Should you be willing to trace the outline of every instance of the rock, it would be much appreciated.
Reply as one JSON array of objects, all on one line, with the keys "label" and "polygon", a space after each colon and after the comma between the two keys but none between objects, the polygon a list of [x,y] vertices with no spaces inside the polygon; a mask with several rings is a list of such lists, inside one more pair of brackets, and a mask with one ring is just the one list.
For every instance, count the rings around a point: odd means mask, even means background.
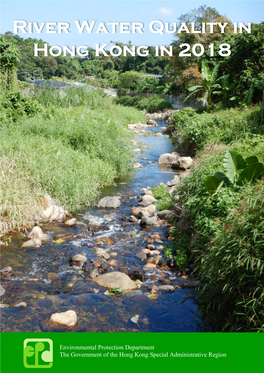
[{"label": "rock", "polygon": [[114,244],[114,240],[109,237],[101,237],[97,239],[96,238],[95,242],[101,244],[113,245]]},{"label": "rock", "polygon": [[28,238],[32,238],[30,239],[35,240],[37,239],[41,241],[47,241],[51,239],[45,234],[43,232],[41,228],[37,226],[35,226],[32,230],[28,236]]},{"label": "rock", "polygon": [[0,296],[4,295],[6,291],[2,286],[1,284],[0,286]]},{"label": "rock", "polygon": [[105,197],[99,200],[97,207],[100,208],[119,208],[121,203],[119,198],[118,197],[114,197],[108,196],[109,197]]},{"label": "rock", "polygon": [[159,211],[157,214],[160,219],[166,219],[170,218],[174,215],[173,211],[169,210],[161,210],[163,211]]},{"label": "rock", "polygon": [[140,226],[142,227],[149,226],[157,224],[157,217],[153,216],[154,217],[144,217],[141,219]]},{"label": "rock", "polygon": [[143,261],[147,260],[147,256],[150,254],[150,250],[146,249],[142,249],[138,251],[135,256],[142,261]]},{"label": "rock", "polygon": [[140,213],[139,212],[138,216],[140,219],[144,217],[150,217],[150,213],[147,211],[143,209],[142,209]]},{"label": "rock", "polygon": [[153,255],[160,255],[160,251],[158,250],[154,250],[150,251],[150,253],[151,257]]},{"label": "rock", "polygon": [[81,254],[78,254],[74,255],[71,259],[72,262],[81,262],[85,263],[87,260],[86,256],[85,256]]},{"label": "rock", "polygon": [[6,244],[2,241],[0,239],[0,246],[6,246]]},{"label": "rock", "polygon": [[126,290],[136,289],[137,287],[133,281],[125,274],[121,272],[111,272],[99,276],[94,279],[94,282],[101,286],[112,289],[113,288],[118,288],[118,287],[125,291]]},{"label": "rock", "polygon": [[69,213],[65,209],[56,205],[52,205],[50,206],[42,212],[41,216],[44,220],[53,221],[57,221],[62,222],[66,219],[66,215]]},{"label": "rock", "polygon": [[145,195],[153,195],[153,194],[151,190],[147,190],[142,193]]},{"label": "rock", "polygon": [[131,141],[134,146],[138,143],[137,142],[136,140],[131,140]]},{"label": "rock", "polygon": [[148,211],[150,215],[151,216],[152,216],[156,213],[157,209],[155,205],[151,204],[146,207],[146,211]]},{"label": "rock", "polygon": [[21,302],[19,303],[14,305],[14,307],[21,308],[27,307],[27,304],[25,302]]},{"label": "rock", "polygon": [[116,252],[111,252],[110,255],[111,258],[116,258],[118,255],[118,253]]},{"label": "rock", "polygon": [[135,216],[131,215],[133,216],[130,216],[129,220],[130,222],[134,222],[137,223],[138,221],[138,220]]},{"label": "rock", "polygon": [[8,306],[8,304],[5,304],[1,303],[0,306],[0,308],[7,308]]},{"label": "rock", "polygon": [[76,225],[77,221],[77,219],[75,218],[71,218],[73,219],[70,219],[64,222],[64,226],[65,225],[70,227]]},{"label": "rock", "polygon": [[151,244],[148,244],[147,247],[147,249],[151,250],[155,250],[155,245]]},{"label": "rock", "polygon": [[100,268],[104,270],[105,272],[109,267],[109,266],[106,262],[102,262],[104,263],[101,263]]},{"label": "rock", "polygon": [[53,281],[59,280],[61,278],[59,274],[51,272],[50,271],[47,275],[47,279],[48,278]]},{"label": "rock", "polygon": [[179,157],[177,160],[172,163],[172,167],[178,169],[186,170],[190,168],[191,168],[193,161],[191,157]]},{"label": "rock", "polygon": [[157,122],[153,119],[149,119],[147,122],[147,125],[150,126],[157,126]]},{"label": "rock", "polygon": [[8,267],[5,267],[1,270],[0,271],[1,274],[6,275],[7,275],[7,274],[12,272],[12,267],[10,266],[6,266]]},{"label": "rock", "polygon": [[155,256],[148,259],[147,264],[155,264],[156,266],[161,263],[162,259],[162,256],[160,255],[155,255]]},{"label": "rock", "polygon": [[152,263],[148,263],[143,267],[143,271],[145,271],[145,272],[149,270],[155,270],[156,269],[156,265]]},{"label": "rock", "polygon": [[135,149],[134,150],[135,153],[140,153],[141,151],[141,149],[139,148],[137,148]]},{"label": "rock", "polygon": [[23,243],[21,247],[22,248],[30,248],[34,247],[35,248],[39,248],[41,245],[41,241],[38,239],[31,240],[33,239],[29,240]]},{"label": "rock", "polygon": [[174,161],[175,163],[179,157],[179,156],[175,154],[165,153],[166,154],[162,154],[159,158],[158,164],[168,165],[172,165]]},{"label": "rock", "polygon": [[99,273],[96,267],[95,269],[91,270],[89,274],[90,277],[93,278],[94,278],[99,275]]},{"label": "rock", "polygon": [[131,209],[131,214],[136,217],[137,217],[142,210],[140,207],[135,207]]},{"label": "rock", "polygon": [[105,259],[109,259],[110,257],[110,256],[104,249],[100,248],[95,248],[96,254],[97,255],[100,257],[103,257]]},{"label": "rock", "polygon": [[158,201],[151,195],[144,194],[146,195],[142,196],[142,198],[141,198],[143,202],[147,205],[151,205],[153,202]]},{"label": "rock", "polygon": [[172,180],[167,182],[167,186],[170,187],[180,184],[181,181],[178,175],[175,175],[173,179]]},{"label": "rock", "polygon": [[138,163],[134,163],[133,166],[134,169],[139,169],[143,167],[143,165],[141,163],[137,162]]},{"label": "rock", "polygon": [[50,319],[51,321],[59,324],[69,326],[67,327],[72,327],[76,325],[77,321],[77,317],[76,312],[72,310],[69,310],[65,312],[52,314],[51,318]]},{"label": "rock", "polygon": [[163,137],[163,134],[159,132],[157,132],[156,135],[156,137]]},{"label": "rock", "polygon": [[171,285],[162,285],[158,286],[159,291],[160,290],[167,291],[173,291],[176,289]]}]

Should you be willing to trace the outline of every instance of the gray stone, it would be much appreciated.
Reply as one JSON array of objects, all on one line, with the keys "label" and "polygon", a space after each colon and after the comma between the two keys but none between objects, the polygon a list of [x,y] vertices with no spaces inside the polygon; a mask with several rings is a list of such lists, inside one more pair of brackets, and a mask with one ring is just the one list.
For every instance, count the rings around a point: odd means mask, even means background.
[{"label": "gray stone", "polygon": [[8,267],[5,267],[1,270],[0,271],[1,274],[5,275],[11,272],[12,272],[12,267],[10,266],[6,266]]},{"label": "gray stone", "polygon": [[139,169],[143,167],[143,165],[141,163],[137,162],[138,163],[134,163],[133,166],[134,169]]},{"label": "gray stone", "polygon": [[41,240],[37,239],[31,240],[33,239],[31,239],[27,241],[22,244],[21,248],[37,248],[41,246]]},{"label": "gray stone", "polygon": [[177,160],[172,163],[172,167],[178,169],[186,170],[190,168],[191,168],[193,161],[191,157],[179,157]]},{"label": "gray stone", "polygon": [[77,321],[77,317],[76,312],[72,310],[69,310],[65,312],[52,314],[51,318],[50,319],[51,321],[59,324],[69,326],[67,327],[72,327],[76,325]]},{"label": "gray stone", "polygon": [[174,216],[174,212],[170,210],[161,210],[163,211],[159,211],[157,214],[160,219],[169,219],[173,217]]},{"label": "gray stone", "polygon": [[77,219],[75,218],[71,218],[73,219],[70,219],[64,222],[64,225],[69,226],[69,227],[72,226],[76,225],[77,221]]},{"label": "gray stone", "polygon": [[22,308],[27,307],[27,304],[25,302],[21,302],[16,304],[13,306],[17,308]]},{"label": "gray stone", "polygon": [[114,197],[108,196],[99,200],[98,204],[98,208],[119,208],[121,203],[119,198],[118,197]]},{"label": "gray stone", "polygon": [[145,205],[151,205],[153,202],[158,201],[151,195],[144,194],[146,195],[142,196],[142,198],[141,198]]},{"label": "gray stone", "polygon": [[32,238],[30,239],[35,240],[37,239],[41,241],[47,241],[51,239],[45,234],[43,232],[41,228],[37,226],[35,226],[30,233],[29,232],[28,238]]},{"label": "gray stone", "polygon": [[103,287],[111,289],[114,288],[122,288],[122,290],[132,290],[137,288],[137,287],[133,281],[125,274],[121,272],[110,272],[105,274],[98,276],[94,279],[94,282]]},{"label": "gray stone", "polygon": [[94,278],[99,275],[99,273],[96,267],[95,269],[91,270],[89,274],[90,277],[93,278]]},{"label": "gray stone", "polygon": [[160,290],[167,291],[173,291],[176,289],[171,285],[162,285],[158,286],[159,291]]},{"label": "gray stone", "polygon": [[159,158],[158,164],[168,165],[172,165],[174,161],[175,163],[179,157],[179,156],[175,154],[165,153],[166,154],[162,154]]},{"label": "gray stone", "polygon": [[157,217],[153,216],[154,217],[143,217],[141,220],[140,224],[142,227],[147,226],[149,226],[157,224]]},{"label": "gray stone", "polygon": [[66,218],[66,216],[68,213],[65,209],[56,205],[52,205],[43,211],[41,215],[44,220],[52,221],[56,221],[63,222]]},{"label": "gray stone", "polygon": [[157,212],[157,209],[155,205],[151,204],[146,207],[146,211],[148,211],[151,217],[152,216]]},{"label": "gray stone", "polygon": [[170,187],[180,184],[181,181],[178,175],[175,175],[173,179],[172,180],[167,182],[167,186]]},{"label": "gray stone", "polygon": [[2,286],[1,284],[0,286],[0,296],[4,295],[6,291]]},{"label": "gray stone", "polygon": [[133,216],[130,216],[129,220],[130,222],[134,222],[137,223],[138,221],[138,220],[135,216],[131,215]]},{"label": "gray stone", "polygon": [[153,119],[149,119],[147,122],[147,125],[150,126],[157,126],[157,122]]},{"label": "gray stone", "polygon": [[7,308],[8,306],[8,304],[5,304],[1,303],[0,306],[0,308]]},{"label": "gray stone", "polygon": [[109,259],[110,257],[110,256],[104,249],[100,248],[95,248],[96,254],[97,255],[100,257],[103,257],[105,259]]},{"label": "gray stone", "polygon": [[70,259],[74,262],[86,262],[87,260],[86,256],[85,256],[81,254],[77,254],[75,255]]}]

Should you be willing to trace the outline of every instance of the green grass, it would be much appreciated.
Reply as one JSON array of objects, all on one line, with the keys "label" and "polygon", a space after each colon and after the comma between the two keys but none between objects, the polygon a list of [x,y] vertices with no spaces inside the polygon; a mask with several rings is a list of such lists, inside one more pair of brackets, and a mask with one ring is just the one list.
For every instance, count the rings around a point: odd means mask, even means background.
[{"label": "green grass", "polygon": [[[85,100],[78,100],[80,104],[60,107],[55,105],[57,101],[53,97],[49,105],[48,95],[40,100],[42,107],[42,113],[32,118],[24,116],[19,122],[10,122],[0,127],[1,146],[0,151],[0,166],[2,174],[0,180],[0,222],[12,223],[12,228],[20,228],[25,225],[31,225],[40,210],[40,197],[47,194],[71,211],[81,206],[89,206],[95,202],[101,189],[105,186],[113,183],[115,178],[127,175],[132,169],[132,163],[134,155],[131,139],[131,135],[127,130],[127,124],[146,120],[144,115],[134,108],[125,108],[116,106],[110,99],[99,92],[85,92]],[[79,94],[80,90],[71,91],[71,95]],[[4,233],[4,228],[0,226],[0,234]]]},{"label": "green grass", "polygon": [[193,148],[196,150],[202,149],[206,146],[216,142],[224,144],[231,144],[237,141],[241,138],[251,137],[255,134],[263,134],[264,132],[263,126],[261,126],[261,110],[260,106],[253,106],[251,107],[239,108],[224,110],[211,114],[204,112],[201,114],[197,114],[192,108],[186,108],[174,113],[172,124],[175,126],[175,136],[179,139],[179,146],[187,149]]}]

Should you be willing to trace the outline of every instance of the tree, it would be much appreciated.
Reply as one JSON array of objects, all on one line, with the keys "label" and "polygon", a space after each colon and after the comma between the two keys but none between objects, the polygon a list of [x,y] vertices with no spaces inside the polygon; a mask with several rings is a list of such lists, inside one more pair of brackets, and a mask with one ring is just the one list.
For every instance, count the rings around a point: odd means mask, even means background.
[{"label": "tree", "polygon": [[16,46],[12,42],[8,41],[5,37],[1,36],[0,39],[0,66],[1,84],[1,88],[5,90],[10,90],[15,88],[16,80],[16,71],[17,63],[19,60],[18,55],[19,57],[19,52]]},{"label": "tree", "polygon": [[[251,29],[251,33],[244,32],[240,34],[233,35],[224,42],[230,44],[231,55],[224,58],[218,57],[219,61],[219,72],[223,75],[229,75],[229,80],[233,87],[232,98],[236,100],[238,103],[246,102],[244,103],[259,102],[261,99],[262,91],[264,88],[264,22],[257,24],[252,24]],[[218,50],[218,45],[216,42],[216,50]],[[210,61],[210,57],[208,57],[206,61]]]}]

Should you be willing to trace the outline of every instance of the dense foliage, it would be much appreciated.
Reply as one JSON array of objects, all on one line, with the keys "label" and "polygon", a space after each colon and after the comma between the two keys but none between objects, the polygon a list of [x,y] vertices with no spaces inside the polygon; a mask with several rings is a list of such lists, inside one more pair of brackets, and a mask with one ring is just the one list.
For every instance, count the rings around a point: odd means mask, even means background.
[{"label": "dense foliage", "polygon": [[170,109],[171,108],[171,104],[162,98],[157,95],[153,95],[155,96],[145,97],[139,97],[141,96],[132,97],[124,96],[116,100],[116,104],[118,104],[126,106],[132,106],[137,108],[141,110],[146,109],[148,113],[152,113],[156,111],[162,111],[166,109]]}]

